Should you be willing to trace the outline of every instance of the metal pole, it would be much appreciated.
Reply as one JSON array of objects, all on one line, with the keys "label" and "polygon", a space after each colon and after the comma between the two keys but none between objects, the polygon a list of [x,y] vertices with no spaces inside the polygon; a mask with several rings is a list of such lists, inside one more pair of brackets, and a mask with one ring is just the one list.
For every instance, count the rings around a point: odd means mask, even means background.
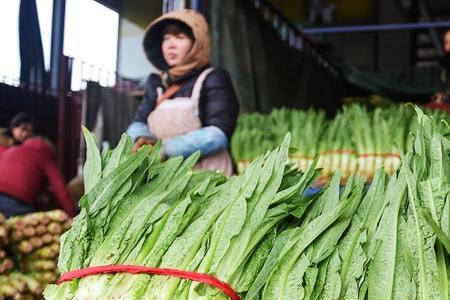
[{"label": "metal pole", "polygon": [[186,8],[186,0],[164,0],[163,3],[163,14],[176,10],[180,10]]},{"label": "metal pole", "polygon": [[66,0],[54,0],[53,3],[52,31],[51,44],[51,56],[50,79],[50,85],[52,93],[56,94],[59,88],[59,83],[61,62],[61,58],[63,54],[64,37],[65,13]]},{"label": "metal pole", "polygon": [[67,123],[66,118],[67,113],[68,97],[68,91],[70,90],[71,74],[71,60],[65,56],[61,56],[60,61],[60,77],[58,81],[58,91],[57,95],[58,99],[58,136],[57,140],[58,158],[58,162],[60,167],[64,172],[65,175],[67,175],[67,167],[64,162],[66,161],[67,155],[67,149],[66,145],[67,135],[70,135],[70,132],[68,132],[66,127]]},{"label": "metal pole", "polygon": [[204,13],[204,9],[205,5],[204,0],[190,0],[190,7],[191,9],[199,11],[200,13]]},{"label": "metal pole", "polygon": [[162,10],[162,14],[168,13],[167,12],[167,4],[168,0],[163,0]]},{"label": "metal pole", "polygon": [[174,6],[173,10],[181,10],[186,8],[187,7],[186,4],[186,0],[174,0]]},{"label": "metal pole", "polygon": [[302,32],[309,35],[314,34],[330,34],[341,33],[362,32],[377,31],[414,30],[421,29],[442,28],[446,28],[450,27],[450,21],[440,21],[438,22],[428,22],[412,23],[390,24],[374,25],[352,26],[333,27],[315,28],[311,28],[303,29]]}]

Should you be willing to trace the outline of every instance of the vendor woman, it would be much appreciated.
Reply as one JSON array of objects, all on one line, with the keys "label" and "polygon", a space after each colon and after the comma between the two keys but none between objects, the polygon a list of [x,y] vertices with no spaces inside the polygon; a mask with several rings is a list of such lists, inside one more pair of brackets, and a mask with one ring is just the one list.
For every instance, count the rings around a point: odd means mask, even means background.
[{"label": "vendor woman", "polygon": [[127,132],[132,138],[137,149],[144,144],[151,144],[157,139],[162,139],[164,157],[181,156],[187,157],[197,151],[201,152],[201,158],[196,167],[207,169],[224,171],[228,175],[232,175],[232,163],[229,151],[230,140],[236,125],[239,109],[238,101],[229,75],[225,70],[211,67],[210,62],[210,42],[208,25],[204,17],[193,10],[183,10],[169,13],[157,19],[148,26],[143,41],[145,53],[152,64],[161,71],[159,75],[153,74],[148,77],[145,88],[145,96],[135,114],[134,119]]}]

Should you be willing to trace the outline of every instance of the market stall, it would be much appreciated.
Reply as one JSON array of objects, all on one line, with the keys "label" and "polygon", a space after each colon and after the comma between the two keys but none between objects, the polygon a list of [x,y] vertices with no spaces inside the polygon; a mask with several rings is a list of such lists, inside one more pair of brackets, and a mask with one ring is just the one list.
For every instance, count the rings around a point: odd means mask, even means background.
[{"label": "market stall", "polygon": [[417,126],[411,133],[410,146],[403,155],[398,169],[389,176],[382,170],[377,171],[369,189],[365,190],[366,179],[351,175],[340,192],[341,174],[336,172],[329,183],[316,196],[304,196],[304,192],[317,176],[316,160],[304,173],[288,160],[291,136],[287,134],[278,148],[256,158],[242,175],[226,178],[220,173],[192,169],[198,154],[186,160],[179,158],[160,161],[159,147],[143,147],[136,155],[131,155],[131,142],[124,136],[116,149],[100,153],[91,134],[87,132],[88,158],[85,169],[86,193],[81,202],[81,212],[63,239],[58,266],[64,278],[60,284],[47,286],[44,299],[231,299],[366,299],[377,298],[412,299],[437,299],[449,295],[448,264],[450,250],[449,233],[448,166],[450,162],[447,154],[450,149],[448,125],[424,114],[416,107]]}]

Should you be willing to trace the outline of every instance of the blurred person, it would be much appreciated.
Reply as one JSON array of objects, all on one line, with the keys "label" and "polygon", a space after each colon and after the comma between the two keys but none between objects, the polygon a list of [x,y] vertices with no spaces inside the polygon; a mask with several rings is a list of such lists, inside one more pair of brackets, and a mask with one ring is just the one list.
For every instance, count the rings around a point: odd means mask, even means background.
[{"label": "blurred person", "polygon": [[60,207],[66,211],[71,216],[76,215],[76,208],[73,201],[69,197],[63,177],[56,163],[54,156],[54,151],[51,145],[46,139],[39,137],[32,137],[27,139],[21,144],[9,148],[0,153],[0,212],[8,217],[33,212],[37,210],[35,201],[38,196],[44,189],[49,184]]},{"label": "blurred person", "polygon": [[443,69],[443,73],[442,78],[445,83],[445,90],[434,94],[431,99],[432,101],[424,106],[427,108],[432,109],[437,109],[445,111],[450,113],[450,29],[445,32],[443,41],[443,45],[444,57],[442,58],[441,65]]},{"label": "blurred person", "polygon": [[145,87],[145,96],[135,114],[133,122],[128,128],[127,132],[135,144],[135,150],[145,144],[154,144],[156,139],[162,139],[163,157],[183,156],[187,157],[195,152],[200,150],[201,158],[196,167],[199,168],[224,171],[228,175],[232,175],[232,161],[228,150],[231,137],[235,128],[239,110],[239,104],[229,75],[224,69],[210,67],[210,41],[208,24],[202,15],[192,10],[182,10],[169,13],[157,19],[149,25],[145,32],[143,44],[145,52],[150,62],[160,70],[161,74],[153,74],[148,77]]},{"label": "blurred person", "polygon": [[33,136],[36,122],[35,122],[34,118],[27,114],[22,112],[13,117],[9,124],[8,128],[0,130],[0,152],[13,145],[17,145],[23,143],[27,139]]}]

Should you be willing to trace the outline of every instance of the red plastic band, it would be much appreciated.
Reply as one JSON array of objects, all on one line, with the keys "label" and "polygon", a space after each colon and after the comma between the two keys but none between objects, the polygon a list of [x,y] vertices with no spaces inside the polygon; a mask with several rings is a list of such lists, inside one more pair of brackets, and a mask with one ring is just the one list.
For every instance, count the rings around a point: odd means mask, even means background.
[{"label": "red plastic band", "polygon": [[240,298],[233,288],[226,283],[210,275],[188,271],[183,271],[174,269],[158,268],[153,268],[129,265],[106,265],[104,266],[97,266],[68,272],[62,275],[57,284],[70,281],[74,279],[82,278],[94,275],[104,274],[119,273],[142,274],[157,275],[177,277],[180,278],[207,284],[221,290],[233,300],[240,300]]},{"label": "red plastic band", "polygon": [[398,154],[394,154],[386,153],[381,156],[385,157],[400,158],[402,157]]},{"label": "red plastic band", "polygon": [[390,153],[368,153],[359,155],[361,157],[388,157],[398,158],[402,157],[398,154]]},{"label": "red plastic band", "polygon": [[335,150],[329,150],[321,152],[320,151],[320,155],[333,154],[355,154],[356,152],[357,151],[353,150],[337,149]]}]

